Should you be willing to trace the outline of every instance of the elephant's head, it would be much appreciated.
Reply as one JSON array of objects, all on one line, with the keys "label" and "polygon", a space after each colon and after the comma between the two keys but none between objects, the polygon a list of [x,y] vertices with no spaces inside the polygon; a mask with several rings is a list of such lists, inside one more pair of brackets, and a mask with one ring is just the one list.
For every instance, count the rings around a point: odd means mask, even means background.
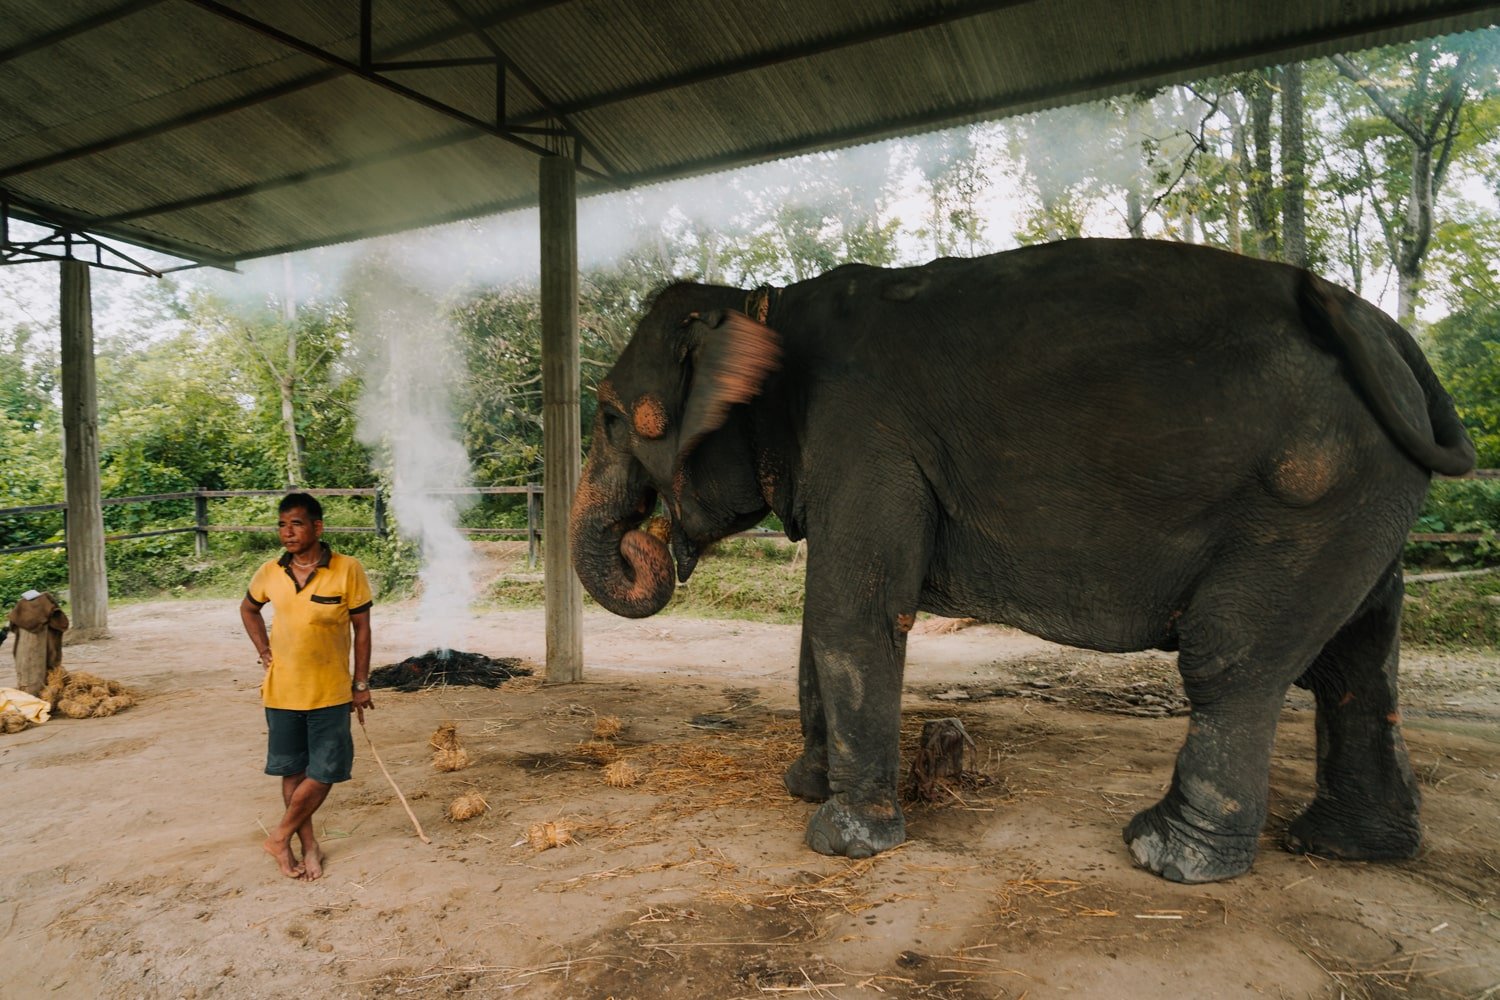
[{"label": "elephant's head", "polygon": [[[586,590],[602,607],[629,618],[654,615],[672,597],[676,580],[687,581],[705,544],[756,524],[768,508],[757,480],[747,424],[737,410],[757,396],[781,357],[778,338],[771,329],[743,314],[746,292],[723,287],[682,284],[669,287],[656,300],[612,370],[598,385],[598,407],[591,448],[574,502],[570,530],[573,564]],[[665,531],[641,530],[644,523],[661,497],[667,518]]]}]

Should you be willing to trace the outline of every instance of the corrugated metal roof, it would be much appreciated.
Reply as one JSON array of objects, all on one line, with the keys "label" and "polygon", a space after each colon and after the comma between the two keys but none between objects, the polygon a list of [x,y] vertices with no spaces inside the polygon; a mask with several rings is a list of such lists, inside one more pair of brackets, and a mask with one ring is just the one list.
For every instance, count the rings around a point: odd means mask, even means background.
[{"label": "corrugated metal roof", "polygon": [[8,0],[0,28],[0,187],[16,207],[48,214],[90,231],[212,262],[226,262],[531,205],[536,200],[537,156],[547,150],[579,150],[584,194],[986,118],[1022,113],[1176,81],[1492,25],[1500,18],[1500,4],[1445,0],[1348,0],[1250,3],[1225,0],[532,0],[386,0],[366,5],[357,0]]}]

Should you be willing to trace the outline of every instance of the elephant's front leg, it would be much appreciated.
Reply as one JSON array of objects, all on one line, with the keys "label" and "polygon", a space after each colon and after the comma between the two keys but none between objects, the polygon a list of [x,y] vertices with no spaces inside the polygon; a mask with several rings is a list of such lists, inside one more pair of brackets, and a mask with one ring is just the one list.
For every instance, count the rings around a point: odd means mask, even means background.
[{"label": "elephant's front leg", "polygon": [[798,688],[801,729],[804,741],[803,754],[786,770],[783,781],[787,789],[793,796],[814,802],[824,802],[831,795],[828,772],[827,722],[808,631],[804,626],[799,659]]},{"label": "elephant's front leg", "polygon": [[876,560],[849,572],[817,573],[810,564],[804,628],[804,651],[810,652],[825,721],[828,799],[811,818],[806,833],[807,844],[821,853],[864,858],[902,843],[905,838],[905,824],[898,800],[900,706],[907,631],[915,608],[915,586],[890,586],[888,562]]}]

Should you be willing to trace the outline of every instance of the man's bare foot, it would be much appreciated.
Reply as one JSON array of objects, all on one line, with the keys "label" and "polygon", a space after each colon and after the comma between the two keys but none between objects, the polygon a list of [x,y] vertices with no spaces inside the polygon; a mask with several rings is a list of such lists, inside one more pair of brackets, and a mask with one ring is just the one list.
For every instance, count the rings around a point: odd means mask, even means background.
[{"label": "man's bare foot", "polygon": [[315,844],[309,847],[305,846],[301,863],[298,867],[300,871],[300,879],[308,881],[313,881],[321,878],[323,871],[322,866],[323,856],[319,847]]},{"label": "man's bare foot", "polygon": [[290,878],[301,878],[291,851],[289,842],[275,840],[269,836],[263,843],[263,850],[275,859],[280,870],[283,875]]}]

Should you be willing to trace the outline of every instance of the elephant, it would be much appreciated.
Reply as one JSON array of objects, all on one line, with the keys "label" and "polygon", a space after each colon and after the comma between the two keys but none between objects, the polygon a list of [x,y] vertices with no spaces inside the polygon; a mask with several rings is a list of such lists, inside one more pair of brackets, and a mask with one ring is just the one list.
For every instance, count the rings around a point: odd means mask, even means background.
[{"label": "elephant", "polygon": [[1078,239],[900,269],[848,264],[778,290],[677,283],[661,289],[597,391],[598,409],[569,524],[573,566],[588,593],[609,612],[639,618],[660,611],[709,544],[777,515],[791,540],[808,539],[798,682],[803,751],[783,776],[789,793],[818,804],[804,837],[814,851],[861,859],[905,840],[898,790],[900,705],[908,634],[919,611],[1009,625],[1057,643],[1107,652],[1174,650],[1191,714],[1168,792],[1123,828],[1132,862],[1169,880],[1193,883],[1231,878],[1250,869],[1266,814],[1273,734],[1290,685],[1311,689],[1316,699],[1316,794],[1285,836],[1289,850],[1349,859],[1410,858],[1420,845],[1419,794],[1401,734],[1397,686],[1403,545],[1434,474],[1463,475],[1476,453],[1450,399],[1410,334],[1376,307],[1306,270],[1206,247],[1149,240]]}]

